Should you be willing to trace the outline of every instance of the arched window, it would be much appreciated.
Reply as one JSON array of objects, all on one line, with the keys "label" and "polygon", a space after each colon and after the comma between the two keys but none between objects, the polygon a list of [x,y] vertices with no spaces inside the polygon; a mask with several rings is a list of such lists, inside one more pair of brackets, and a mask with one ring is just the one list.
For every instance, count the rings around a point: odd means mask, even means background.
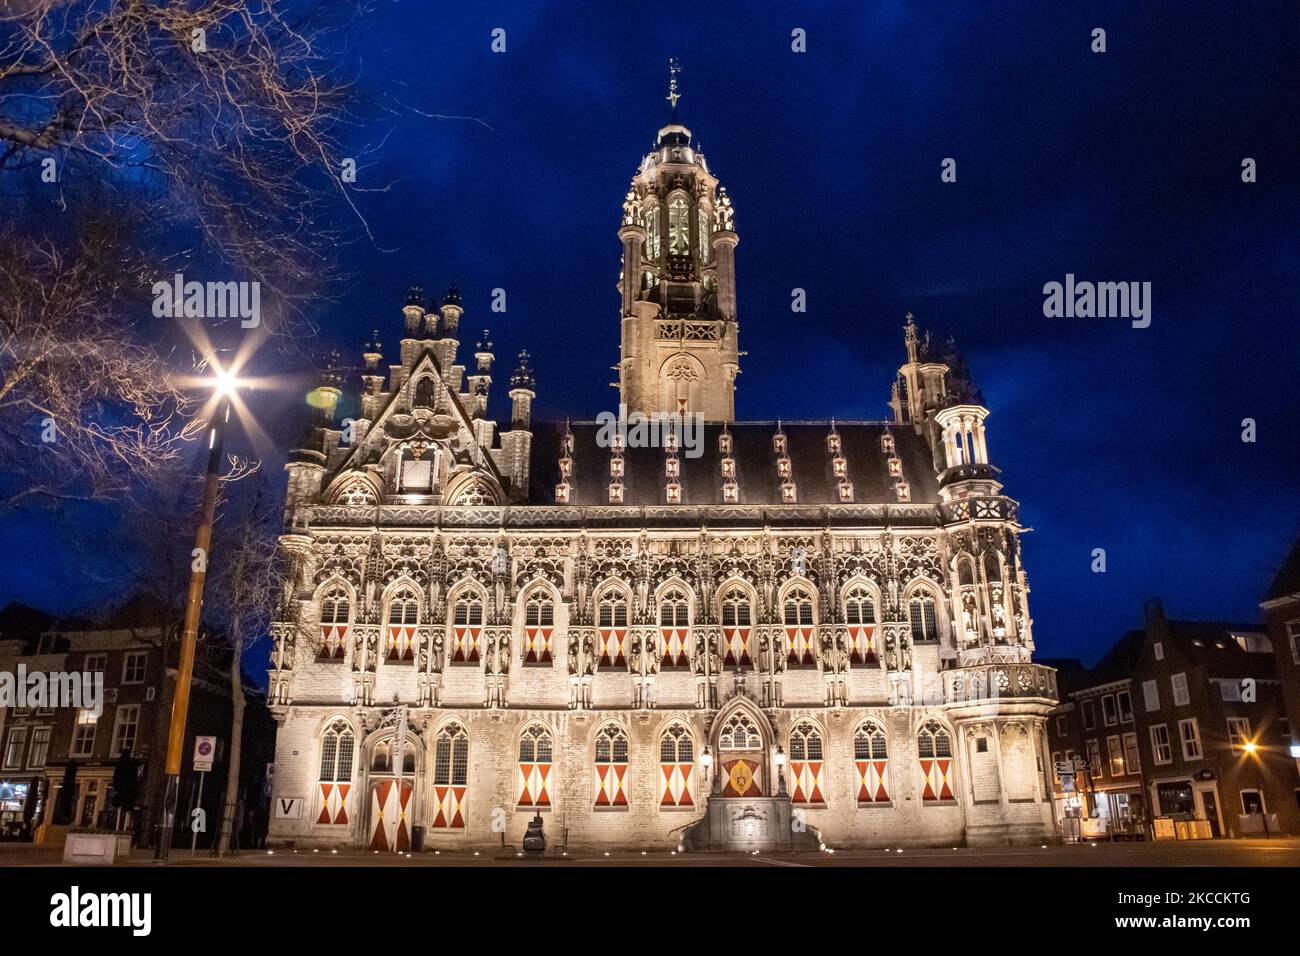
[{"label": "arched window", "polygon": [[551,594],[547,589],[539,587],[530,592],[525,603],[525,629],[523,653],[523,663],[547,665],[552,663],[552,640],[555,608]]},{"label": "arched window", "polygon": [[[393,741],[389,739],[376,744],[372,752],[370,767],[371,773],[387,774],[393,772],[393,763],[392,759]],[[402,764],[402,774],[413,774],[416,769],[416,759],[414,742],[408,738],[405,742],[403,750],[404,758]]]},{"label": "arched window", "polygon": [[752,666],[750,651],[750,638],[752,622],[752,605],[748,591],[736,584],[725,590],[721,599],[720,606],[724,648],[724,666],[741,668]]},{"label": "arched window", "polygon": [[934,802],[953,801],[951,774],[952,756],[950,734],[939,722],[932,720],[926,722],[918,732],[917,749],[923,780],[923,800]]},{"label": "arched window", "polygon": [[887,772],[888,760],[886,737],[881,727],[873,722],[866,722],[857,728],[854,738],[854,759],[857,800],[859,804],[889,803]]},{"label": "arched window", "polygon": [[908,603],[908,613],[913,643],[924,643],[938,641],[937,605],[934,596],[928,589],[920,588],[913,592]]},{"label": "arched window", "polygon": [[351,787],[355,745],[354,733],[349,723],[341,718],[328,723],[321,735],[319,783],[320,799],[320,810],[316,821],[317,825],[345,825],[349,823],[348,812],[348,797]]},{"label": "arched window", "polygon": [[855,585],[849,589],[844,598],[844,609],[851,663],[869,665],[877,663],[876,642],[876,603],[873,593],[862,585]]},{"label": "arched window", "polygon": [[432,827],[436,829],[465,829],[466,799],[468,787],[468,733],[460,723],[449,722],[440,729],[435,740],[435,752],[433,780],[434,806]]},{"label": "arched window", "polygon": [[689,254],[689,204],[685,197],[679,194],[672,197],[669,203],[669,256],[684,256]]},{"label": "arched window", "polygon": [[697,208],[697,232],[698,254],[701,264],[710,260],[710,236],[711,212],[706,204],[700,203]]},{"label": "arched window", "polygon": [[803,586],[794,586],[787,591],[783,604],[783,616],[787,640],[787,663],[793,667],[815,665],[815,646],[813,605],[810,593]]},{"label": "arched window", "polygon": [[719,736],[719,749],[724,750],[762,750],[762,737],[760,732],[747,715],[738,712],[730,718],[724,726]]},{"label": "arched window", "polygon": [[660,211],[658,202],[652,199],[645,204],[644,213],[646,224],[647,236],[644,242],[645,258],[654,264],[659,262],[661,248],[660,233]]},{"label": "arched window", "polygon": [[684,668],[688,667],[689,623],[689,604],[686,594],[680,587],[670,587],[661,595],[659,613],[661,666],[667,668]]},{"label": "arched window", "polygon": [[825,770],[822,733],[812,722],[805,720],[795,724],[790,733],[790,771],[793,784],[791,803],[810,805],[825,805]]},{"label": "arched window", "polygon": [[629,604],[626,592],[619,588],[609,588],[601,593],[597,605],[598,651],[599,667],[623,667],[626,663],[626,641],[629,616]]},{"label": "arched window", "polygon": [[390,662],[412,662],[414,658],[414,648],[417,626],[419,622],[419,601],[414,591],[409,588],[402,588],[394,593],[389,602],[387,650],[386,659]]},{"label": "arched window", "polygon": [[694,742],[689,732],[682,724],[674,723],[664,730],[660,742],[659,807],[694,807]]},{"label": "arched window", "polygon": [[452,615],[452,629],[448,659],[452,664],[465,663],[474,664],[480,660],[480,643],[484,614],[484,602],[481,594],[476,588],[468,587],[456,594]]},{"label": "arched window", "polygon": [[334,585],[325,592],[321,600],[320,641],[317,658],[323,661],[340,661],[344,659],[350,623],[350,603],[347,590],[341,585]]},{"label": "arched window", "polygon": [[595,741],[595,808],[626,808],[628,804],[626,781],[629,760],[627,735],[618,725],[610,724],[598,729]]},{"label": "arched window", "polygon": [[551,795],[553,759],[553,741],[550,731],[541,724],[529,724],[519,738],[517,773],[516,777],[518,794],[517,805],[521,807],[550,808],[551,804]]}]

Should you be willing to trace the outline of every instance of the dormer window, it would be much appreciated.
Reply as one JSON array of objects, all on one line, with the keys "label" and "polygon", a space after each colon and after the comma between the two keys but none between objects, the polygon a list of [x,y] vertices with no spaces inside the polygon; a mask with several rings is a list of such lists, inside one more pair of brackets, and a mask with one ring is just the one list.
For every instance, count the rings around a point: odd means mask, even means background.
[{"label": "dormer window", "polygon": [[897,478],[902,476],[902,464],[901,459],[894,457],[890,457],[887,461],[889,476]]},{"label": "dormer window", "polygon": [[610,439],[610,447],[612,451],[621,453],[625,447],[625,436],[616,429]]},{"label": "dormer window", "polygon": [[839,501],[842,503],[848,503],[853,501],[853,484],[847,480],[843,480],[838,483]]},{"label": "dormer window", "polygon": [[787,480],[781,484],[781,490],[782,502],[791,504],[796,502],[796,487],[793,482]]},{"label": "dormer window", "polygon": [[612,504],[619,504],[623,503],[624,497],[624,487],[622,481],[612,481],[609,486],[609,502]]},{"label": "dormer window", "polygon": [[562,438],[562,448],[566,456],[573,454],[575,442],[574,437],[571,432],[567,432]]},{"label": "dormer window", "polygon": [[675,481],[670,481],[666,487],[666,499],[668,504],[681,504],[681,486],[679,482]]},{"label": "dormer window", "polygon": [[567,482],[562,482],[556,486],[556,491],[555,495],[557,504],[568,504],[570,499],[570,484]]},{"label": "dormer window", "polygon": [[621,478],[624,474],[624,459],[620,456],[616,456],[610,459],[610,476],[614,478]]},{"label": "dormer window", "polygon": [[719,451],[724,456],[731,456],[733,449],[733,440],[732,435],[728,432],[723,432],[719,437]]},{"label": "dormer window", "polygon": [[827,438],[827,446],[829,453],[835,456],[839,456],[842,450],[841,436],[837,433],[831,433]]},{"label": "dormer window", "polygon": [[678,451],[678,441],[677,436],[674,430],[670,428],[664,437],[664,450],[669,453],[674,453]]},{"label": "dormer window", "polygon": [[838,456],[832,459],[833,474],[838,478],[844,478],[847,474],[847,464],[846,459]]},{"label": "dormer window", "polygon": [[789,458],[783,456],[777,460],[777,475],[783,478],[789,478],[791,474],[791,462]]},{"label": "dormer window", "polygon": [[572,459],[566,456],[566,457],[561,458],[559,463],[561,475],[566,479],[570,478],[572,475]]},{"label": "dormer window", "polygon": [[671,478],[676,478],[680,477],[680,460],[675,456],[665,459],[665,476]]},{"label": "dormer window", "polygon": [[736,472],[735,463],[735,459],[730,457],[722,458],[721,465],[721,473],[724,478],[734,479]]},{"label": "dormer window", "polygon": [[906,480],[900,479],[894,485],[896,492],[898,501],[902,502],[906,502],[910,501],[910,486]]},{"label": "dormer window", "polygon": [[773,445],[775,453],[780,456],[785,456],[787,452],[787,436],[783,433],[779,432],[773,438]]},{"label": "dormer window", "polygon": [[895,450],[895,443],[893,433],[886,432],[881,435],[880,443],[882,453],[890,455],[894,454]]},{"label": "dormer window", "polygon": [[724,503],[738,503],[738,485],[735,480],[729,479],[723,483],[723,497]]}]

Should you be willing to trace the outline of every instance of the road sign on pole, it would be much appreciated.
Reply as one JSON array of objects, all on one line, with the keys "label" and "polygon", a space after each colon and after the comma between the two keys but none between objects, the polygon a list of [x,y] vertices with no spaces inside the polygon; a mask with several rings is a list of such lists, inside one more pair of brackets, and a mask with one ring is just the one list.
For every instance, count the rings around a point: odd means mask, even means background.
[{"label": "road sign on pole", "polygon": [[193,770],[204,772],[212,770],[217,740],[216,736],[196,736],[193,757]]}]

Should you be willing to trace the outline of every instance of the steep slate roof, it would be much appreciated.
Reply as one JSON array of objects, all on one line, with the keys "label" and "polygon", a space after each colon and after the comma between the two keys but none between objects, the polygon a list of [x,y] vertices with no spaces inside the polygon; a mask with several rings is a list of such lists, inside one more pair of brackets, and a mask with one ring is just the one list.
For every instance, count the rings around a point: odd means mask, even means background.
[{"label": "steep slate roof", "polygon": [[1232,638],[1231,633],[1249,633],[1267,636],[1266,628],[1259,623],[1243,624],[1170,620],[1168,624],[1168,635],[1191,661],[1202,666],[1208,677],[1276,679],[1275,657],[1271,651],[1247,652]]},{"label": "steep slate roof", "polygon": [[1268,591],[1262,600],[1269,601],[1289,596],[1300,594],[1300,538],[1297,538],[1290,551],[1277,572]]},{"label": "steep slate roof", "polygon": [[[739,504],[782,505],[773,441],[777,422],[739,422],[726,425],[732,436]],[[841,504],[826,442],[831,422],[782,422],[799,504]],[[884,422],[836,422],[856,504],[898,503],[880,443]],[[569,504],[575,506],[609,506],[610,449],[596,444],[603,426],[595,422],[574,422],[569,425],[574,436],[573,469]],[[682,506],[723,504],[719,443],[722,423],[705,424],[701,457],[691,458],[679,450]],[[665,505],[665,453],[661,447],[625,449],[624,506]],[[907,426],[892,426],[891,431],[913,503],[938,503],[937,477],[929,444]],[[554,504],[565,423],[533,423],[530,501],[535,504]]]}]

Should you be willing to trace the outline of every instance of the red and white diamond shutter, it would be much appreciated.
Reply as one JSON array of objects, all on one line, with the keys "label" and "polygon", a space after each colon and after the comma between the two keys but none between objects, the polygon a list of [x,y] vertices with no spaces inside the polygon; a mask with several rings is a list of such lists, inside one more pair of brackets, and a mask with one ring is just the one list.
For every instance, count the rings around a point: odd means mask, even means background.
[{"label": "red and white diamond shutter", "polygon": [[746,667],[752,665],[749,650],[749,637],[751,629],[747,627],[737,627],[729,628],[723,627],[723,633],[725,650],[724,666]]},{"label": "red and white diamond shutter", "polygon": [[481,596],[475,591],[466,590],[460,593],[455,600],[452,622],[452,630],[448,656],[449,661],[453,663],[477,663],[480,659],[480,638],[483,621],[483,602]]},{"label": "red and white diamond shutter", "polygon": [[922,780],[923,800],[934,802],[955,801],[952,787],[952,757],[951,742],[948,732],[937,721],[928,721],[918,733],[918,754]]},{"label": "red and white diamond shutter", "polygon": [[628,804],[628,795],[626,787],[628,768],[628,739],[623,730],[615,725],[610,725],[601,729],[596,736],[595,761],[593,778],[595,787],[594,802],[595,807],[609,809],[627,808]]},{"label": "red and white diamond shutter", "polygon": [[319,779],[320,808],[316,821],[317,825],[345,825],[349,823],[348,800],[350,794],[355,740],[351,727],[344,720],[335,720],[325,728],[321,741],[321,761]]},{"label": "red and white diamond shutter", "polygon": [[419,603],[413,592],[407,591],[400,591],[391,598],[388,625],[386,658],[390,661],[412,661],[414,657],[414,644],[419,616]]},{"label": "red and white diamond shutter", "polygon": [[453,626],[449,660],[453,663],[477,663],[480,658],[480,640],[481,628],[469,626]]},{"label": "red and white diamond shutter", "polygon": [[844,601],[845,619],[848,630],[850,657],[850,663],[868,665],[877,663],[877,633],[874,595],[862,585],[856,585],[849,589]]},{"label": "red and white diamond shutter", "polygon": [[523,658],[524,664],[548,664],[552,662],[552,638],[554,627],[554,605],[548,591],[538,588],[531,593],[526,601]]},{"label": "red and white diamond shutter", "polygon": [[855,790],[859,804],[889,803],[887,773],[888,764],[886,738],[879,726],[869,723],[861,726],[855,734],[854,744]]},{"label": "red and white diamond shutter", "polygon": [[694,779],[694,744],[689,732],[680,724],[674,724],[666,729],[660,740],[660,759],[658,789],[659,807],[691,807],[695,806]]},{"label": "red and white diamond shutter", "polygon": [[812,603],[809,593],[801,587],[794,587],[787,594],[784,601],[784,620],[787,643],[787,663],[794,666],[806,666],[815,664],[815,646]]},{"label": "red and white diamond shutter", "polygon": [[660,653],[662,666],[672,668],[683,668],[688,666],[689,622],[689,607],[685,594],[681,589],[674,587],[664,592],[660,599]]},{"label": "red and white diamond shutter", "polygon": [[750,600],[747,592],[737,586],[732,586],[725,591],[721,600],[721,620],[722,626],[724,667],[751,667],[750,647],[749,639],[752,621]]},{"label": "red and white diamond shutter", "polygon": [[433,785],[434,799],[431,828],[436,829],[463,830],[466,825],[466,808],[468,761],[468,734],[460,724],[453,722],[443,725],[436,736]]},{"label": "red and white diamond shutter", "polygon": [[790,768],[792,779],[791,803],[795,804],[812,805],[824,805],[826,788],[824,776],[825,768],[822,736],[819,729],[809,721],[799,721],[792,730],[790,736]]},{"label": "red and white diamond shutter", "polygon": [[848,630],[849,637],[850,659],[851,663],[868,665],[877,664],[876,625],[849,625]]},{"label": "red and white diamond shutter", "polygon": [[628,605],[625,593],[616,589],[612,589],[602,594],[599,600],[597,617],[598,663],[599,667],[626,667],[626,639],[628,623]]},{"label": "red and white diamond shutter", "polygon": [[349,601],[346,591],[340,586],[334,586],[321,599],[320,645],[317,656],[319,660],[342,660],[345,654],[349,629]]},{"label": "red and white diamond shutter", "polygon": [[516,776],[517,807],[547,808],[551,806],[551,796],[553,761],[553,742],[549,731],[539,725],[530,725],[521,736],[519,744],[519,757]]}]

